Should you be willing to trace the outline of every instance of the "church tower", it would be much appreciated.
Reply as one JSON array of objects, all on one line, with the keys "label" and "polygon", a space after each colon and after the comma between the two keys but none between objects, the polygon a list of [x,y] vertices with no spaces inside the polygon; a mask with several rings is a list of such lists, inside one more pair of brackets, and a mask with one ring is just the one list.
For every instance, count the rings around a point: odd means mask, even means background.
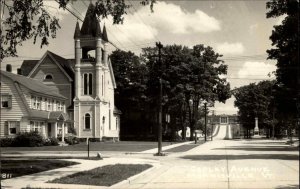
[{"label": "church tower", "polygon": [[108,39],[105,26],[103,27],[103,31],[101,33],[100,23],[95,13],[95,6],[91,3],[90,3],[84,20],[81,29],[77,21],[74,35],[75,49],[75,84],[74,88],[75,93],[74,104],[74,124],[79,138],[96,138],[102,140],[103,137],[117,139],[119,138],[119,117],[114,105],[114,88],[116,87],[112,67],[108,57],[107,47],[108,49]]}]

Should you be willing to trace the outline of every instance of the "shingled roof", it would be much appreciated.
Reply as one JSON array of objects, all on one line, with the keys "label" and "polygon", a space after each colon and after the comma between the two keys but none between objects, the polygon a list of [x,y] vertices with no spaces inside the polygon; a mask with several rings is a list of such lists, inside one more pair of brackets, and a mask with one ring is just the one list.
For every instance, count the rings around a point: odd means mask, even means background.
[{"label": "shingled roof", "polygon": [[79,22],[77,21],[74,34],[74,39],[76,39],[80,37],[80,31]]},{"label": "shingled roof", "polygon": [[106,28],[104,24],[103,30],[102,39],[107,42],[108,42],[108,38]]},{"label": "shingled roof", "polygon": [[[68,75],[68,76],[74,80],[74,71],[75,63],[74,59],[66,59],[50,51],[45,52],[49,54],[55,59],[55,60],[64,70]],[[29,74],[40,60],[24,60],[21,66],[22,75],[26,76],[30,75]]]},{"label": "shingled roof", "polygon": [[28,76],[31,71],[35,66],[38,62],[40,60],[24,60],[20,68],[22,72],[22,75],[27,76]]},{"label": "shingled roof", "polygon": [[95,7],[91,2],[88,8],[82,25],[80,33],[81,37],[101,37],[101,33],[100,24],[95,12]]},{"label": "shingled roof", "polygon": [[59,97],[57,98],[68,99],[59,93],[55,88],[48,86],[39,81],[19,75],[14,74],[9,72],[3,71],[1,71],[0,74],[9,78],[14,82],[18,84],[23,86],[31,91],[42,94],[48,96]]}]

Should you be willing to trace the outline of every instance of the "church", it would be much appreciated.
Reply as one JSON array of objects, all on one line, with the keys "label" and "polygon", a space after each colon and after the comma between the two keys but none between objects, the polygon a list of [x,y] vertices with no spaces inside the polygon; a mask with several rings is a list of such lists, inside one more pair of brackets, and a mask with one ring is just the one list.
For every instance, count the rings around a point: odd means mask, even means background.
[{"label": "church", "polygon": [[116,86],[112,67],[107,50],[109,43],[105,25],[101,31],[100,23],[95,13],[95,8],[93,4],[90,4],[81,27],[77,21],[74,34],[74,39],[75,59],[66,59],[52,52],[47,51],[40,60],[24,60],[16,75],[5,71],[1,71],[1,123],[0,137],[12,137],[19,132],[26,132],[34,130],[38,131],[45,137],[51,137],[66,136],[69,128],[75,127],[77,138],[93,138],[101,140],[106,139],[119,139],[120,123],[120,111],[114,106],[114,90]]}]

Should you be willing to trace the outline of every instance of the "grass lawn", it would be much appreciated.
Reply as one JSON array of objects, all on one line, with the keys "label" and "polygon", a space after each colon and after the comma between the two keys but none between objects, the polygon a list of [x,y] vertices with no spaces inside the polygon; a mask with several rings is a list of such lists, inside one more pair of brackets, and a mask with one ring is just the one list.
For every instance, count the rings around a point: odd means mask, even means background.
[{"label": "grass lawn", "polygon": [[[7,175],[12,178],[18,177],[20,176],[27,175],[59,168],[65,167],[77,164],[79,163],[74,162],[59,160],[1,160],[1,173]],[[6,178],[1,177],[4,179]]]},{"label": "grass lawn", "polygon": [[[112,151],[133,152],[138,152],[147,150],[152,149],[157,147],[157,142],[153,142],[133,141],[122,141],[118,142],[90,142],[90,151]],[[15,152],[22,151],[86,151],[87,147],[86,142],[82,142],[82,143],[74,145],[66,146],[54,146],[32,147],[1,147],[2,152],[17,151]],[[163,142],[162,145],[165,146],[170,145],[176,143],[174,142]]]},{"label": "grass lawn", "polygon": [[188,144],[180,146],[173,148],[163,151],[164,152],[185,152],[194,148],[204,143],[204,141],[198,141],[197,144]]},{"label": "grass lawn", "polygon": [[92,185],[101,186],[110,186],[128,178],[141,172],[153,166],[146,164],[117,164],[115,165],[108,165],[101,167],[100,167],[87,171],[80,172],[64,177],[50,181],[50,183],[72,184]]}]

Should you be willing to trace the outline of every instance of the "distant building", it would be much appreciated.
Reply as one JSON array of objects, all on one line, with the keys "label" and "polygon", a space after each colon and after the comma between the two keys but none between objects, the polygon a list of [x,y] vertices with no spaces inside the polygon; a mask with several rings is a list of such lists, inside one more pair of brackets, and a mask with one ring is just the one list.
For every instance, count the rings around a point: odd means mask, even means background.
[{"label": "distant building", "polygon": [[[114,90],[116,87],[112,66],[107,52],[108,42],[108,38],[105,26],[101,32],[100,23],[94,12],[95,8],[92,2],[88,8],[84,21],[81,28],[77,22],[74,35],[75,51],[75,59],[66,59],[48,50],[40,60],[25,60],[18,71],[22,76],[2,71],[1,73],[6,79],[0,82],[5,86],[12,86],[3,91],[1,86],[1,104],[6,104],[8,97],[13,102],[10,107],[1,107],[1,137],[12,136],[9,132],[4,132],[5,128],[11,129],[11,125],[15,125],[16,131],[15,133],[27,130],[35,130],[35,125],[39,126],[41,131],[53,131],[55,137],[58,132],[55,128],[60,128],[60,121],[57,126],[56,123],[50,120],[51,116],[55,119],[62,119],[67,122],[71,127],[75,127],[78,138],[96,138],[100,139],[107,138],[119,138],[120,124],[120,111],[114,106]],[[15,83],[16,78],[21,85],[26,81],[26,87],[29,89],[34,88],[36,93],[26,92],[14,93],[17,89]],[[43,121],[31,124],[30,119],[31,114],[26,112],[37,111],[36,119]],[[10,115],[17,115],[16,110],[20,112],[19,116],[8,117]],[[55,117],[53,112],[61,112],[61,114],[57,113],[58,117]],[[35,88],[35,84],[41,88],[41,91]],[[13,123],[7,122],[11,119],[16,122]],[[48,120],[44,115],[50,116]],[[22,105],[27,103],[27,107]]]},{"label": "distant building", "polygon": [[241,134],[242,128],[241,130],[241,126],[238,120],[238,116],[234,114],[232,115],[222,114],[220,115],[209,115],[207,119],[207,123],[210,125],[221,125],[219,126],[226,125],[230,125],[231,130],[231,134],[233,138],[239,138]]}]

